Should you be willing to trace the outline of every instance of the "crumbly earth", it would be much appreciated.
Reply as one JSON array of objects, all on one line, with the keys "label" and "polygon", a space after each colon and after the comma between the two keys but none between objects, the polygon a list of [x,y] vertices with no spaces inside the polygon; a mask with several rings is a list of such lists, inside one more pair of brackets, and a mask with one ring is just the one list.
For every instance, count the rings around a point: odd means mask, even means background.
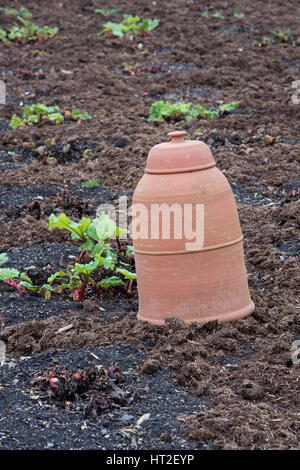
[{"label": "crumbly earth", "polygon": [[[186,326],[173,319],[164,327],[156,327],[136,321],[138,301],[136,289],[130,299],[118,291],[115,297],[102,299],[100,303],[89,297],[80,305],[67,298],[44,300],[29,294],[21,298],[7,287],[0,286],[0,339],[6,343],[7,364],[0,368],[0,449],[77,448],[299,449],[299,366],[291,360],[292,342],[300,340],[299,301],[299,155],[300,105],[292,104],[292,82],[299,79],[299,25],[297,19],[297,2],[272,2],[272,12],[267,2],[214,2],[213,6],[201,1],[151,2],[143,0],[133,7],[131,2],[122,0],[117,3],[89,1],[59,2],[51,1],[41,4],[29,1],[21,3],[33,13],[33,21],[40,25],[59,26],[59,36],[41,43],[22,46],[0,43],[1,77],[7,84],[7,105],[0,107],[0,252],[8,252],[11,267],[36,266],[35,280],[44,281],[49,272],[64,266],[77,252],[68,235],[56,230],[48,231],[48,214],[63,212],[76,219],[94,215],[100,203],[118,204],[119,195],[131,197],[136,184],[143,173],[146,158],[151,146],[166,140],[169,130],[186,129],[191,138],[202,139],[210,146],[218,166],[229,180],[236,198],[242,228],[250,290],[256,309],[250,318],[230,323]],[[102,425],[86,421],[80,413],[67,413],[27,394],[31,378],[47,369],[52,361],[83,367],[99,362],[107,366],[117,362],[124,370],[134,369],[134,374],[128,374],[129,385],[147,391],[131,408],[104,415]],[[148,117],[151,104],[159,98],[173,102],[181,98],[214,110],[221,102],[241,101],[235,112],[212,120],[149,123]],[[12,114],[22,114],[22,104],[31,102],[59,105],[62,110],[80,109],[92,115],[93,120],[57,125],[44,123],[12,131],[8,124]],[[94,13],[95,8],[118,8],[123,12],[108,19],[119,22],[124,12],[160,20],[160,25],[151,36],[130,39],[110,38],[99,34],[106,19]],[[262,41],[271,31],[293,31],[285,43]],[[54,139],[47,153],[58,161],[43,159],[36,150],[47,139]],[[18,69],[43,70],[39,78],[21,78]],[[100,180],[97,188],[82,188],[82,182],[94,179]],[[136,429],[137,419],[148,411],[151,417]],[[121,420],[123,414],[133,415],[133,421],[125,425]],[[13,21],[0,14],[0,28]],[[72,137],[79,137],[65,153],[65,146]],[[61,334],[56,331],[70,323],[74,326]],[[137,73],[129,74],[127,66],[136,67]],[[20,3],[9,1],[6,6],[20,7]],[[246,14],[241,20],[233,16],[235,12]],[[268,137],[282,137],[271,145]],[[150,73],[142,68],[152,67]]]}]

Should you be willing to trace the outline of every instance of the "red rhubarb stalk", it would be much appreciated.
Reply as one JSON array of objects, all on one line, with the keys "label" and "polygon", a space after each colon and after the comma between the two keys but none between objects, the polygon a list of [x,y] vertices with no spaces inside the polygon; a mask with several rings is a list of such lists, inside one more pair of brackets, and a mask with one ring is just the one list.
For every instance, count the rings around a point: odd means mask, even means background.
[{"label": "red rhubarb stalk", "polygon": [[87,283],[88,279],[88,277],[87,275],[84,279],[82,286],[80,291],[78,300],[81,301],[83,297]]},{"label": "red rhubarb stalk", "polygon": [[[22,289],[22,286],[18,286],[16,282],[10,279],[6,279],[5,281],[10,287],[15,288],[18,292],[20,296],[23,296],[24,288]],[[21,291],[23,290],[23,292]]]}]

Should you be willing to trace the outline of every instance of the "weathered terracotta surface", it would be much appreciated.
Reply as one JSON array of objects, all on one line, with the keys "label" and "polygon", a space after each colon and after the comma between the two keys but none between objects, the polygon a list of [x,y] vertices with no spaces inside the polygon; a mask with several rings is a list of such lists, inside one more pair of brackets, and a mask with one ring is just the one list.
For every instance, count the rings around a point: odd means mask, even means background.
[{"label": "weathered terracotta surface", "polygon": [[[156,324],[163,324],[166,318],[175,317],[187,322],[206,322],[216,319],[223,321],[245,317],[253,312],[254,305],[250,297],[244,260],[241,231],[236,206],[230,185],[223,174],[215,166],[215,162],[207,145],[198,141],[184,140],[185,131],[179,131],[168,134],[173,141],[154,146],[148,156],[145,173],[138,184],[133,197],[133,204],[143,204],[148,210],[148,216],[139,215],[142,227],[148,227],[148,238],[134,240],[137,278],[139,295],[139,309],[138,318]],[[170,239],[163,239],[161,219],[155,228],[158,235],[157,239],[151,238],[151,229],[155,224],[150,210],[153,204],[181,205],[183,211],[184,204],[191,204],[193,217],[196,215],[196,204],[204,204],[204,239],[202,245],[186,245],[193,242],[184,236],[184,222],[182,222],[182,236],[179,240],[174,238],[174,222],[170,228]]]}]

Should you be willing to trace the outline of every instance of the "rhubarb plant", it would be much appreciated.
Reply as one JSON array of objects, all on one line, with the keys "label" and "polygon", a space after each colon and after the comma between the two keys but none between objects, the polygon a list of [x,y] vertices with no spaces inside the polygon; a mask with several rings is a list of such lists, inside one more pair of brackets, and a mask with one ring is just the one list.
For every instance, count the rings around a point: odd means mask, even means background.
[{"label": "rhubarb plant", "polygon": [[269,37],[264,37],[263,40],[266,43],[282,43],[287,42],[293,38],[291,37],[292,33],[291,30],[287,30],[285,31],[279,30],[281,31],[271,31],[271,36]]},{"label": "rhubarb plant", "polygon": [[58,28],[56,27],[50,28],[52,27],[45,26],[41,28],[27,19],[17,16],[17,20],[22,24],[20,25],[16,23],[10,29],[6,29],[0,28],[0,39],[4,42],[15,42],[23,45],[27,43],[41,42],[46,39],[56,36],[58,32]]},{"label": "rhubarb plant", "polygon": [[39,103],[31,105],[25,105],[22,117],[18,117],[15,113],[11,118],[10,125],[12,129],[16,129],[23,126],[27,125],[31,126],[37,124],[42,121],[47,121],[52,122],[56,124],[60,124],[64,122],[65,117],[75,120],[82,120],[91,119],[92,117],[85,112],[81,112],[77,109],[75,109],[71,112],[68,111],[64,112],[65,116],[61,112],[59,106],[48,106],[44,104]]},{"label": "rhubarb plant", "polygon": [[221,105],[215,110],[209,110],[200,105],[196,104],[179,102],[173,104],[167,101],[160,100],[153,103],[151,106],[148,120],[151,122],[156,121],[162,121],[177,120],[184,119],[188,121],[192,119],[198,119],[200,118],[208,120],[211,119],[216,118],[225,113],[227,113],[235,109],[239,104],[239,102],[233,102],[226,104]]},{"label": "rhubarb plant", "polygon": [[92,188],[99,187],[99,183],[100,184],[98,180],[88,180],[90,181],[86,181],[82,183],[82,187],[87,188]]},{"label": "rhubarb plant", "polygon": [[[96,280],[99,276],[99,269],[102,273],[108,271],[115,271],[125,276],[124,272],[119,271],[116,267],[118,260],[118,255],[114,253],[111,247],[111,240],[116,239],[119,251],[119,255],[124,255],[129,258],[134,254],[131,246],[122,246],[120,239],[121,235],[127,233],[127,230],[119,228],[116,224],[107,214],[103,214],[97,218],[93,220],[83,217],[78,223],[71,220],[64,214],[56,216],[52,213],[49,219],[49,230],[57,228],[69,231],[73,240],[80,242],[80,253],[77,262],[74,267],[69,269],[65,275],[70,278],[68,284],[64,284],[64,288],[68,287],[72,293],[74,300],[82,300],[87,284],[96,289],[98,299],[102,288],[106,293],[111,292],[114,287],[127,285],[118,276],[112,276],[108,278],[101,278],[100,282]],[[126,277],[131,281],[135,280],[135,273],[131,273],[132,278]],[[132,282],[129,287],[126,292],[130,295]],[[84,259],[87,263],[83,264],[80,262]]]},{"label": "rhubarb plant", "polygon": [[[64,213],[56,216],[52,213],[49,219],[49,230],[56,228],[69,231],[73,240],[78,241],[80,252],[74,263],[70,264],[65,270],[58,271],[49,276],[46,283],[39,286],[34,285],[30,277],[30,272],[36,266],[29,266],[21,272],[12,268],[1,268],[9,260],[6,253],[0,254],[0,282],[4,282],[11,287],[17,290],[22,297],[28,291],[33,292],[48,299],[53,295],[58,296],[65,291],[70,292],[74,301],[82,301],[87,290],[91,292],[95,291],[99,300],[101,292],[112,295],[115,288],[122,287],[129,296],[132,292],[132,285],[136,277],[134,272],[129,271],[131,264],[123,262],[121,256],[131,258],[134,250],[129,246],[122,246],[119,237],[128,231],[121,229],[105,213],[93,220],[84,217],[78,222],[71,221]],[[117,239],[118,249],[118,254],[114,253],[111,243],[113,239]],[[118,274],[125,277],[124,281]]]},{"label": "rhubarb plant", "polygon": [[12,7],[11,9],[4,7],[0,7],[0,12],[4,13],[2,14],[13,16],[27,18],[31,18],[32,16],[32,14],[25,8],[21,6],[20,9],[20,10],[13,9]]},{"label": "rhubarb plant", "polygon": [[108,22],[104,24],[103,33],[110,36],[123,37],[133,33],[136,36],[148,34],[151,34],[154,29],[159,25],[159,19],[153,19],[155,20],[147,19],[141,20],[139,16],[124,15],[124,20],[120,23]]}]

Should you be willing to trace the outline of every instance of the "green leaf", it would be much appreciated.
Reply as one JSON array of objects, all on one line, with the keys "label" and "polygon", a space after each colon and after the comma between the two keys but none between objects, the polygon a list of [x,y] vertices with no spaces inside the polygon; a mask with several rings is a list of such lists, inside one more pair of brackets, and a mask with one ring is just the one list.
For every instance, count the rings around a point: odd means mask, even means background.
[{"label": "green leaf", "polygon": [[81,289],[82,285],[82,282],[78,275],[72,275],[70,279],[69,287],[72,292],[76,289]]},{"label": "green leaf", "polygon": [[159,20],[157,19],[153,20],[149,19],[145,19],[139,23],[141,17],[137,16],[127,15],[124,15],[124,19],[123,22],[119,23],[108,22],[104,24],[103,29],[103,33],[108,33],[114,36],[122,37],[131,33],[137,35],[143,32],[151,33],[159,24]]},{"label": "green leaf", "polygon": [[83,274],[87,276],[89,276],[98,268],[102,266],[104,262],[104,258],[97,254],[94,260],[87,264],[82,264],[76,263],[74,267],[74,272],[78,272]]},{"label": "green leaf", "polygon": [[28,290],[36,292],[39,288],[38,286],[35,286],[30,283],[26,281],[22,281],[18,284],[24,287]]},{"label": "green leaf", "polygon": [[0,265],[1,265],[7,262],[9,259],[6,253],[1,253],[0,256]]},{"label": "green leaf", "polygon": [[224,18],[223,15],[217,12],[213,14],[212,17],[220,19],[223,19]]},{"label": "green leaf", "polygon": [[95,228],[96,226],[96,232],[99,240],[110,240],[114,235],[115,237],[116,229],[116,225],[114,221],[106,214],[102,214],[97,220],[96,223]]},{"label": "green leaf", "polygon": [[47,119],[51,121],[55,121],[56,124],[61,124],[64,120],[64,116],[60,113],[51,113],[47,115]]},{"label": "green leaf", "polygon": [[23,281],[30,284],[31,286],[32,284],[32,282],[30,278],[27,274],[28,273],[23,272],[20,274],[20,278],[22,282]]},{"label": "green leaf", "polygon": [[109,243],[104,241],[99,241],[90,252],[90,257],[93,258],[98,254],[101,255],[103,255],[108,251],[109,247]]},{"label": "green leaf", "polygon": [[39,290],[40,293],[44,291],[45,290],[52,292],[56,291],[55,290],[50,284],[43,284]]},{"label": "green leaf", "polygon": [[241,19],[242,19],[246,16],[245,15],[244,13],[239,13],[235,12],[233,16],[236,18]]},{"label": "green leaf", "polygon": [[24,271],[26,271],[35,270],[36,268],[36,266],[32,265],[29,266],[24,268],[23,267]]},{"label": "green leaf", "polygon": [[61,214],[57,217],[55,214],[51,214],[49,218],[49,231],[56,227],[60,229],[66,229],[72,233],[72,238],[79,240],[84,238],[84,234],[88,228],[92,220],[83,217],[79,223],[76,223],[70,220],[65,214]]},{"label": "green leaf", "polygon": [[92,116],[91,116],[87,113],[86,112],[82,112],[78,109],[73,109],[71,115],[71,119],[74,120],[85,120],[92,119]]},{"label": "green leaf", "polygon": [[93,250],[94,246],[94,244],[93,240],[88,240],[80,246],[80,250],[83,251],[87,251],[89,253]]},{"label": "green leaf", "polygon": [[20,273],[19,272],[19,271],[13,268],[4,268],[0,269],[0,281],[4,281],[7,279],[18,278]]},{"label": "green leaf", "polygon": [[10,127],[13,129],[17,129],[19,127],[23,127],[25,125],[24,121],[23,121],[18,117],[14,114],[11,119],[10,123]]},{"label": "green leaf", "polygon": [[119,261],[120,265],[127,267],[128,267],[132,266],[128,263],[122,262],[124,261]]},{"label": "green leaf", "polygon": [[132,280],[136,279],[136,274],[129,271],[124,268],[117,268],[116,271],[123,275],[126,278]]},{"label": "green leaf", "polygon": [[134,256],[134,250],[133,246],[129,245],[127,245],[127,249],[125,254],[127,257],[131,257]]},{"label": "green leaf", "polygon": [[235,101],[227,104],[224,104],[219,106],[220,111],[225,112],[229,112],[234,110],[240,103],[239,101]]},{"label": "green leaf", "polygon": [[99,182],[98,180],[89,180],[91,181],[87,181],[82,183],[82,187],[87,188],[91,188],[98,187],[100,183]]},{"label": "green leaf", "polygon": [[102,280],[98,285],[106,290],[107,290],[110,288],[112,288],[125,285],[124,284],[124,283],[120,278],[116,276],[111,276],[113,277],[107,278]]},{"label": "green leaf", "polygon": [[49,277],[48,277],[47,281],[51,286],[55,280],[60,280],[64,277],[66,277],[66,273],[63,272],[63,271],[60,271],[56,272]]},{"label": "green leaf", "polygon": [[107,10],[103,9],[97,9],[93,11],[98,14],[102,14],[103,16],[107,16],[120,13],[122,11],[119,7],[118,9]]},{"label": "green leaf", "polygon": [[114,270],[112,269],[114,269],[117,258],[117,255],[109,251],[103,261],[103,264],[106,269]]}]

